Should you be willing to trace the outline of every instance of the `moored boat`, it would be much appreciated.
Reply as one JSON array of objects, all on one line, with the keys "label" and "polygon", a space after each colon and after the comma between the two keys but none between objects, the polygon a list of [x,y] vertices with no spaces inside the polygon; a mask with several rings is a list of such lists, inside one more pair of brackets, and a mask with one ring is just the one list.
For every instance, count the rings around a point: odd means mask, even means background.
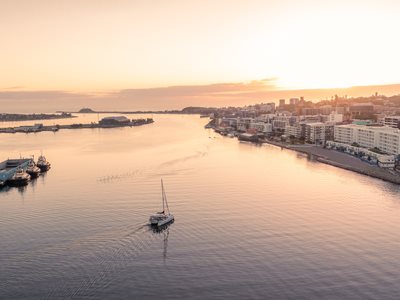
[{"label": "moored boat", "polygon": [[238,138],[240,141],[255,142],[259,142],[259,137],[257,135],[248,133],[238,134]]},{"label": "moored boat", "polygon": [[49,170],[51,166],[51,164],[46,160],[45,156],[41,155],[41,157],[40,155],[36,164],[38,168],[39,167],[41,171],[41,172],[45,172]]},{"label": "moored boat", "polygon": [[30,178],[34,178],[38,177],[41,171],[41,169],[37,166],[33,160],[31,160],[26,170],[26,174],[27,173],[32,177]]},{"label": "moored boat", "polygon": [[161,178],[162,196],[162,200],[163,210],[151,216],[149,220],[151,225],[154,226],[161,227],[170,223],[174,221],[174,216],[170,213],[164,188],[163,182]]},{"label": "moored boat", "polygon": [[29,174],[25,172],[22,168],[18,168],[16,172],[7,182],[8,185],[13,186],[22,186],[27,185],[31,177]]},{"label": "moored boat", "polygon": [[30,159],[21,158],[19,159],[8,159],[2,162],[0,162],[0,186],[2,185],[6,185],[7,181],[11,179],[15,174],[18,169],[19,168],[26,169],[30,161]]}]

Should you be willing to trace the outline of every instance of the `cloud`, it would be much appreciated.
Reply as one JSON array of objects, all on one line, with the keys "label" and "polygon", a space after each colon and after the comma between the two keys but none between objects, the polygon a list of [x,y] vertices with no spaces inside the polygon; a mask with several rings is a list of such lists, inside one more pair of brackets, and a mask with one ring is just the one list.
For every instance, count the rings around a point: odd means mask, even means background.
[{"label": "cloud", "polygon": [[81,93],[59,90],[46,90],[38,91],[22,90],[14,91],[22,87],[13,87],[0,90],[0,100],[46,100],[53,101],[57,100],[90,98],[99,100],[104,99],[129,99],[133,100],[138,99],[170,98],[193,97],[204,97],[239,94],[245,92],[251,93],[274,90],[276,88],[274,83],[275,79],[265,79],[252,81],[245,83],[241,82],[237,83],[220,83],[204,85],[190,85],[174,86],[150,88],[137,88],[125,89],[101,93]]},{"label": "cloud", "polygon": [[23,86],[11,86],[13,87],[0,88],[0,90],[20,90],[24,88]]},{"label": "cloud", "polygon": [[246,82],[205,84],[207,85],[190,85],[150,88],[135,88],[104,92],[82,93],[62,90],[54,91],[40,91],[16,90],[12,88],[5,90],[0,90],[0,112],[52,112],[60,110],[67,111],[76,111],[83,107],[89,107],[96,110],[162,110],[181,109],[187,106],[212,106],[216,107],[229,106],[240,106],[253,103],[268,102],[275,102],[281,98],[298,97],[302,96],[309,100],[329,99],[332,95],[367,96],[376,92],[387,95],[400,94],[400,84],[374,86],[354,87],[343,89],[284,90],[279,90],[276,86],[274,78]]},{"label": "cloud", "polygon": [[67,99],[76,98],[89,97],[93,97],[93,95],[87,94],[76,93],[63,91],[10,91],[9,89],[5,91],[0,91],[0,99],[13,100],[39,100],[37,99],[52,100]]},{"label": "cloud", "polygon": [[275,79],[265,79],[261,80],[253,81],[246,83],[241,82],[237,83],[220,83],[204,85],[193,85],[175,86],[155,88],[139,89],[125,89],[118,92],[114,95],[122,97],[180,97],[203,96],[208,96],[224,94],[229,94],[240,93],[246,91],[254,92],[257,91],[266,91],[276,89]]}]

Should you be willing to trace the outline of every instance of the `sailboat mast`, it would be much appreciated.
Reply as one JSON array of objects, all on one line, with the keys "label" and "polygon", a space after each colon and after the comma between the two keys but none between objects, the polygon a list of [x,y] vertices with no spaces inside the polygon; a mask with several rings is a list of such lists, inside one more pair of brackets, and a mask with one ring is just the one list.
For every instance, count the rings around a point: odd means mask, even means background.
[{"label": "sailboat mast", "polygon": [[165,190],[164,188],[163,190],[164,194],[164,198],[165,204],[167,208],[168,214],[170,213],[169,209],[166,195]]},{"label": "sailboat mast", "polygon": [[165,195],[164,194],[164,190],[163,181],[161,178],[162,193],[162,199],[163,209],[163,213],[165,211],[164,202]]}]

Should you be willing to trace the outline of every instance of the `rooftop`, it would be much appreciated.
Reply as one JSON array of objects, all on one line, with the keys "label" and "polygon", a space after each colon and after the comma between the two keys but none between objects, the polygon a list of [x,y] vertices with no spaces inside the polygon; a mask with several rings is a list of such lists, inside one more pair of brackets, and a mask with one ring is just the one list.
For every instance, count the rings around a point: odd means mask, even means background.
[{"label": "rooftop", "polygon": [[129,119],[127,117],[123,116],[111,116],[109,117],[105,117],[101,120],[108,120],[123,121],[129,121]]},{"label": "rooftop", "polygon": [[348,124],[344,125],[337,125],[337,127],[348,128],[363,129],[367,130],[380,131],[385,131],[389,133],[391,133],[400,134],[400,129],[394,128],[387,126],[372,126],[353,124]]}]

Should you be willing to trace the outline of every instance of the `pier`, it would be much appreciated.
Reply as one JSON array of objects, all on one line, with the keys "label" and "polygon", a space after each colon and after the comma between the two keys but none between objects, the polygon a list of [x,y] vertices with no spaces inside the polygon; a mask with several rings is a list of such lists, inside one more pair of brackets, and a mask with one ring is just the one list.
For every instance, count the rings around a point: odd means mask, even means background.
[{"label": "pier", "polygon": [[25,170],[31,160],[32,159],[21,158],[23,159],[7,159],[7,160],[0,163],[0,187],[4,185],[7,181],[8,180],[13,177],[17,170],[20,168]]},{"label": "pier", "polygon": [[153,123],[155,121],[151,118],[143,119],[134,119],[130,120],[124,117],[108,117],[104,118],[97,123],[92,123],[84,124],[80,123],[64,125],[50,125],[36,124],[29,126],[22,126],[14,127],[0,128],[0,133],[33,133],[46,131],[50,131],[55,132],[59,130],[66,129],[80,129],[109,128],[128,127],[139,126]]}]

